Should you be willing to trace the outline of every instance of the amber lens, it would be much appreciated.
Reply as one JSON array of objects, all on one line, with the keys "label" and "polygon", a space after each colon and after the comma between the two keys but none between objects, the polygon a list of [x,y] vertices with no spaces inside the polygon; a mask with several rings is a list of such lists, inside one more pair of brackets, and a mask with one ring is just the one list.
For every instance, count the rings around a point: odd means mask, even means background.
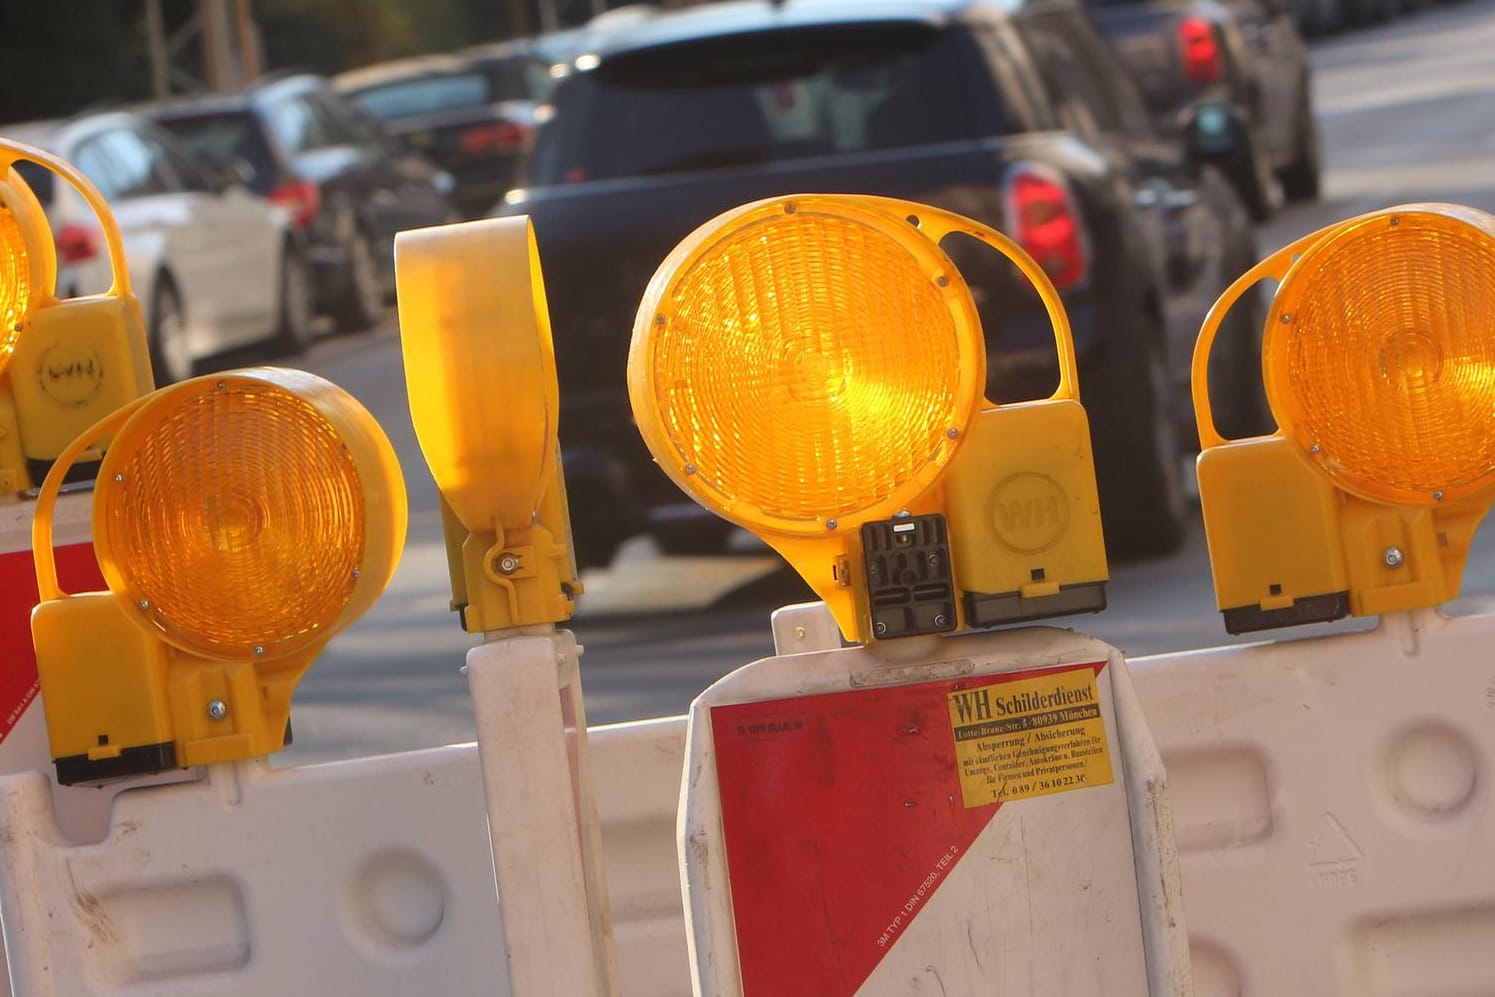
[{"label": "amber lens", "polygon": [[1459,499],[1495,482],[1495,237],[1466,222],[1436,213],[1383,216],[1347,230],[1306,256],[1280,289],[1266,344],[1268,390],[1284,430],[1350,491],[1381,501],[1429,503]]},{"label": "amber lens", "polygon": [[11,208],[0,201],[0,372],[6,368],[15,349],[30,301],[31,291],[30,259],[20,224]]},{"label": "amber lens", "polygon": [[938,279],[949,265],[933,248],[921,258],[906,243],[854,218],[807,211],[775,212],[725,233],[674,279],[648,341],[652,402],[672,453],[655,456],[676,466],[676,477],[708,505],[746,525],[791,528],[841,519],[878,505],[917,480],[929,480],[949,456],[973,404],[959,389],[961,364],[973,365],[980,332],[959,329]]},{"label": "amber lens", "polygon": [[217,658],[272,657],[297,650],[321,638],[350,602],[365,548],[365,499],[354,459],[333,426],[308,402],[274,385],[227,378],[203,383],[201,390],[144,413],[114,441],[99,500],[107,505],[96,517],[101,562],[111,589],[130,599],[172,644]]}]

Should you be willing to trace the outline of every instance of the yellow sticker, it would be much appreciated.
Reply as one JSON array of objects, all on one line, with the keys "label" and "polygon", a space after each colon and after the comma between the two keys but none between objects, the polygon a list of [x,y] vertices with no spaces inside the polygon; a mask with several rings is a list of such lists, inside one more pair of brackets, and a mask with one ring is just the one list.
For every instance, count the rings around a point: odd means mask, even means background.
[{"label": "yellow sticker", "polygon": [[964,805],[972,807],[1110,784],[1113,777],[1093,665],[950,692],[947,697]]}]

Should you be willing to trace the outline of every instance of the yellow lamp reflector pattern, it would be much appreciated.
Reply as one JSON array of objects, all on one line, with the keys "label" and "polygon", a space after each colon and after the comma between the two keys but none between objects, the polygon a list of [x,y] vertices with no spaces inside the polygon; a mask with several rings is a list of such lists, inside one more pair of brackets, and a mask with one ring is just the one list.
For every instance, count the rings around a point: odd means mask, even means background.
[{"label": "yellow lamp reflector pattern", "polygon": [[15,212],[0,200],[0,372],[6,368],[13,354],[29,309],[32,292],[31,282],[32,266],[23,230]]},{"label": "yellow lamp reflector pattern", "polygon": [[854,520],[887,514],[925,489],[952,455],[985,380],[981,332],[959,275],[943,253],[902,218],[860,206],[847,197],[807,196],[758,203],[720,217],[686,240],[661,267],[638,315],[630,361],[630,393],[642,433],[667,473],[708,507],[750,528],[811,535],[855,528]]},{"label": "yellow lamp reflector pattern", "polygon": [[1274,301],[1264,344],[1267,393],[1282,430],[1345,489],[1373,501],[1429,505],[1460,500],[1495,485],[1495,316],[1495,234],[1487,217],[1455,208],[1398,208],[1346,226],[1305,252],[1286,274]]},{"label": "yellow lamp reflector pattern", "polygon": [[110,590],[133,602],[147,626],[181,649],[208,657],[247,660],[284,656],[321,641],[362,610],[386,585],[403,542],[405,523],[404,489],[390,444],[365,410],[338,388],[311,375],[266,369],[193,379],[159,393],[121,428],[101,467],[94,516],[95,546]]}]

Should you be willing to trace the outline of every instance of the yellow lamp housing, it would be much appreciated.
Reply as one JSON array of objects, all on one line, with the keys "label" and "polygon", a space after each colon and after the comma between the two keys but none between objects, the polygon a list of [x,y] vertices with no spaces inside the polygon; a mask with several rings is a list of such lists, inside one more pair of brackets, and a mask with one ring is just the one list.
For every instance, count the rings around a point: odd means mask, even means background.
[{"label": "yellow lamp housing", "polygon": [[[1192,360],[1193,395],[1202,449],[1198,463],[1200,495],[1219,608],[1231,633],[1430,607],[1457,597],[1471,540],[1495,493],[1495,216],[1451,204],[1410,204],[1361,215],[1309,235],[1259,263],[1228,288],[1206,319]],[[1267,398],[1279,429],[1269,436],[1226,442],[1215,428],[1207,389],[1209,353],[1224,316],[1243,294],[1264,278],[1279,281],[1263,332],[1263,375]]]},{"label": "yellow lamp housing", "polygon": [[[924,205],[880,197],[813,194],[763,200],[725,212],[686,237],[656,271],[638,311],[629,357],[628,384],[635,422],[659,465],[694,501],[754,533],[781,553],[831,609],[845,637],[857,642],[973,629],[1104,608],[1107,572],[1088,426],[1078,399],[1072,338],[1057,292],[1040,266],[1007,237],[968,218]],[[1009,258],[1037,288],[1054,326],[1060,375],[1057,392],[1047,400],[999,406],[983,399],[987,353],[969,286],[939,244],[952,233],[969,235]]]},{"label": "yellow lamp housing", "polygon": [[[104,200],[83,175],[48,152],[0,139],[0,501],[31,490],[72,440],[107,414],[150,390],[151,376],[143,316],[138,302],[131,293],[120,235]],[[40,165],[77,190],[96,215],[113,272],[113,286],[103,295],[65,300],[56,297],[57,263],[53,237],[42,206],[14,165],[22,161]],[[80,476],[93,469],[107,440],[100,440],[93,451],[81,456]]]},{"label": "yellow lamp housing", "polygon": [[[60,454],[38,495],[33,540],[41,602],[33,612],[32,627],[51,749],[61,784],[91,783],[161,771],[262,756],[286,746],[293,688],[325,644],[370,607],[392,576],[403,546],[407,516],[404,484],[392,447],[372,416],[350,395],[319,377],[299,371],[256,368],[186,380],[136,401],[94,425]],[[58,587],[51,532],[54,502],[72,460],[110,434],[114,439],[101,467],[93,504],[93,543],[109,591],[66,595]]]},{"label": "yellow lamp housing", "polygon": [[453,593],[452,607],[468,632],[490,632],[568,620],[581,590],[575,566],[558,443],[559,396],[552,339],[538,254],[527,216],[464,223],[400,232],[395,244],[400,329],[411,415],[419,443],[442,497],[442,511]]}]

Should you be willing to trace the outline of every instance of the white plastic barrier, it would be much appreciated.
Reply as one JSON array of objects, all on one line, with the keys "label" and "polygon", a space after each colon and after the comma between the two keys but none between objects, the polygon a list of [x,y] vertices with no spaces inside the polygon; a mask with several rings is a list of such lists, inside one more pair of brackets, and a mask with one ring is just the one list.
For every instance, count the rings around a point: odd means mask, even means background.
[{"label": "white plastic barrier", "polygon": [[[1488,820],[1495,749],[1495,615],[1448,620],[1422,613],[1388,620],[1376,631],[1321,639],[1213,649],[1132,661],[1133,678],[1166,763],[1183,866],[1196,987],[1199,997],[1427,997],[1495,991],[1495,827]],[[246,765],[226,801],[222,782],[134,791],[119,799],[109,839],[98,845],[70,847],[56,839],[41,775],[0,778],[1,896],[8,944],[25,994],[325,993],[329,994],[496,993],[496,908],[476,751],[464,746],[276,773]],[[594,729],[591,743],[623,990],[634,997],[683,997],[690,992],[674,839],[685,730],[683,718]]]}]

